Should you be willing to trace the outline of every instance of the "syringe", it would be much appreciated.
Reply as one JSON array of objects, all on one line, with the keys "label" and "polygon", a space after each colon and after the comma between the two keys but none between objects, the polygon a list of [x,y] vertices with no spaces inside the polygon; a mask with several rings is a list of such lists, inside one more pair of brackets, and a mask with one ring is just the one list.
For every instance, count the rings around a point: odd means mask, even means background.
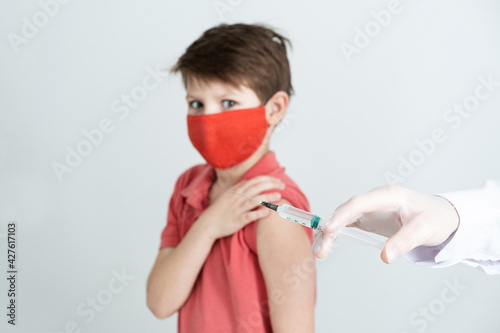
[{"label": "syringe", "polygon": [[[286,219],[310,228],[319,230],[323,232],[322,228],[326,223],[327,221],[319,216],[311,213],[286,204],[278,205],[262,201],[259,201],[228,189],[228,191],[258,202],[263,206],[268,208],[277,212],[279,216]],[[346,238],[352,241],[360,244],[374,247],[378,249],[382,250],[384,246],[384,242],[373,238],[367,232],[354,228],[347,227],[340,230],[337,236],[341,236],[342,238]]]},{"label": "syringe", "polygon": [[[319,230],[323,232],[322,228],[326,223],[327,221],[319,216],[311,213],[286,204],[277,205],[262,201],[261,204],[266,207],[277,212],[279,216],[286,219],[310,228]],[[363,231],[355,228],[344,228],[339,231],[338,235],[360,244],[374,247],[382,250],[384,246],[384,242],[373,238]]]}]

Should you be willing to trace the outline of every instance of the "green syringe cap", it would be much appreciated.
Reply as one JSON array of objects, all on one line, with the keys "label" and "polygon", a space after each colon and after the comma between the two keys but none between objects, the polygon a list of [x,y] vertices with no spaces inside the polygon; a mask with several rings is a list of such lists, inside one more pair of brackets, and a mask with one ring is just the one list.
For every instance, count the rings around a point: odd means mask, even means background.
[{"label": "green syringe cap", "polygon": [[311,228],[313,229],[317,229],[320,221],[322,219],[318,216],[316,215],[312,218],[311,223]]}]

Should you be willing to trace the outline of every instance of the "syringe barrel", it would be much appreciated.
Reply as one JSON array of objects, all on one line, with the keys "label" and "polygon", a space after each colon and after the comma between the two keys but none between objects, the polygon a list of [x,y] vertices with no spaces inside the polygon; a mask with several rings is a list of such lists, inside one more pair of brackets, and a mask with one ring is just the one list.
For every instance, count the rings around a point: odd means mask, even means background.
[{"label": "syringe barrel", "polygon": [[[278,207],[277,211],[280,217],[285,218],[289,220],[310,228],[322,230],[322,229],[327,221],[314,214],[294,207],[289,205],[283,204]],[[371,237],[368,233],[355,228],[344,227],[339,231],[339,235],[357,243],[375,247],[381,250],[384,246],[385,242]]]},{"label": "syringe barrel", "polygon": [[279,206],[277,211],[280,217],[285,218],[289,220],[310,228],[317,229],[321,219],[320,217],[311,213],[297,208],[286,204],[282,204],[284,205]]}]

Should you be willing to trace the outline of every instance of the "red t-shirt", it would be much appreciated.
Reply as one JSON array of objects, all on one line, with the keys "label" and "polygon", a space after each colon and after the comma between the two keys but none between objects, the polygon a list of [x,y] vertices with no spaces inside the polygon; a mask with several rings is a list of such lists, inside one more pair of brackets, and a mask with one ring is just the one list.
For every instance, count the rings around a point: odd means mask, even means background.
[{"label": "red t-shirt", "polygon": [[[211,332],[223,333],[236,332],[272,332],[267,302],[268,298],[264,279],[259,265],[256,238],[256,222],[251,222],[234,234],[217,240],[213,246],[186,302],[179,311],[178,320],[178,329],[180,333]],[[208,193],[215,176],[214,168],[206,164],[192,167],[182,174],[177,181],[169,204],[167,224],[162,233],[160,248],[177,246],[197,219],[207,207]],[[282,198],[288,200],[294,207],[309,211],[309,205],[305,196],[298,187],[285,173],[285,169],[279,165],[273,152],[269,152],[256,163],[240,180],[250,179],[259,175],[269,175],[280,179],[287,185],[281,192]],[[312,242],[312,229],[304,227],[304,228]]]}]

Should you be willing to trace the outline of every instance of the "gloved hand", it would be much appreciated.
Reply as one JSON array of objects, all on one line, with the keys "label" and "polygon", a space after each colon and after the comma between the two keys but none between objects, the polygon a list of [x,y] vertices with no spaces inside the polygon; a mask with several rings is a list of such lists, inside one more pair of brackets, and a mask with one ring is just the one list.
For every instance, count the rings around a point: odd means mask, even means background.
[{"label": "gloved hand", "polygon": [[325,258],[333,245],[336,233],[342,228],[347,226],[354,227],[388,237],[381,254],[382,261],[390,264],[414,248],[421,245],[428,246],[434,246],[443,243],[459,227],[459,216],[454,206],[446,199],[439,196],[420,193],[395,185],[389,185],[376,188],[366,193],[354,196],[337,208],[323,228],[323,233],[318,234],[313,245],[314,255],[318,258]]}]

